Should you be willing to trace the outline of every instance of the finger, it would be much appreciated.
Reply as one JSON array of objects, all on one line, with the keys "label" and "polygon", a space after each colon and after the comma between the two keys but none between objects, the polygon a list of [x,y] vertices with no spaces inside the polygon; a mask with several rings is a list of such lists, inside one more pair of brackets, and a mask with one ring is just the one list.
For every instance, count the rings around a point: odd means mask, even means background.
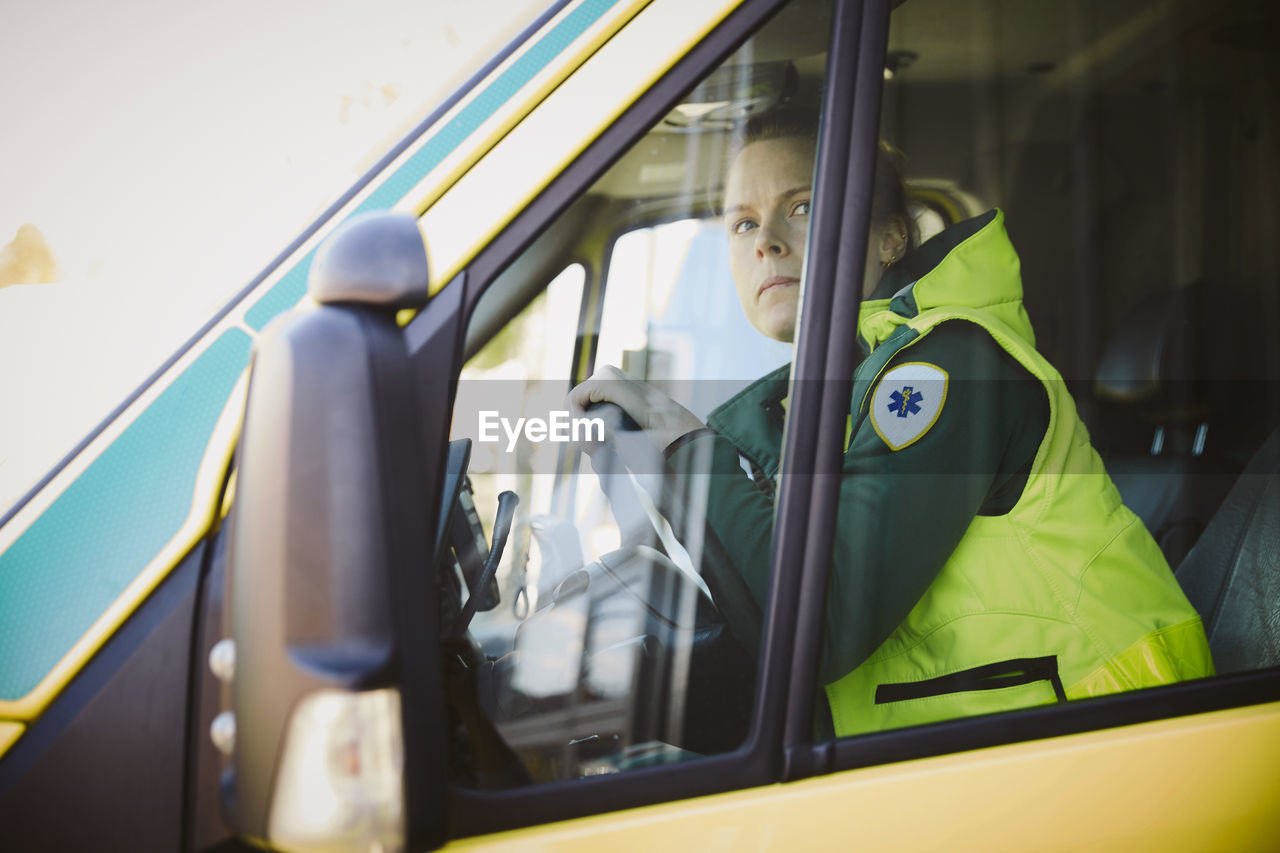
[{"label": "finger", "polygon": [[641,427],[645,428],[652,419],[652,410],[644,391],[644,384],[634,380],[626,381],[613,380],[601,384],[598,393],[593,395],[593,402],[609,402],[617,405]]},{"label": "finger", "polygon": [[613,403],[619,406],[638,422],[644,423],[643,416],[650,407],[645,383],[611,365],[604,365],[596,370],[592,377],[572,389],[569,393],[568,400],[575,413],[581,415],[594,403],[605,402]]},{"label": "finger", "polygon": [[609,384],[602,382],[596,378],[591,378],[578,385],[570,391],[567,399],[572,410],[578,415],[583,415],[592,404],[600,402],[617,402],[614,397]]},{"label": "finger", "polygon": [[574,387],[569,393],[567,399],[575,413],[581,415],[593,402],[611,401],[606,392],[607,383],[603,380],[611,379],[608,365],[599,368],[586,380]]},{"label": "finger", "polygon": [[590,384],[592,380],[587,380],[571,389],[566,397],[566,401],[573,414],[577,416],[584,414],[586,406],[590,404]]}]

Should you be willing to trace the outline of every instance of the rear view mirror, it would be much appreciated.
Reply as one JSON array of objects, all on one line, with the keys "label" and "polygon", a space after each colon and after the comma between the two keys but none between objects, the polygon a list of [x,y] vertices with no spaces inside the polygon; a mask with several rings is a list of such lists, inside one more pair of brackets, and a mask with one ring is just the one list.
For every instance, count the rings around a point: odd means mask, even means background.
[{"label": "rear view mirror", "polygon": [[788,61],[726,65],[711,74],[665,117],[664,123],[671,127],[693,130],[726,129],[745,118],[762,113],[790,98],[797,91],[798,75],[795,66]]}]

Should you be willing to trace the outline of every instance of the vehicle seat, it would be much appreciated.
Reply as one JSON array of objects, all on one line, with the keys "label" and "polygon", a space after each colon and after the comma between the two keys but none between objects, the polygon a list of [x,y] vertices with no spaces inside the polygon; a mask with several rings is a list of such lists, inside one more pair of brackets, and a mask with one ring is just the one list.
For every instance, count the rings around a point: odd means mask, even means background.
[{"label": "vehicle seat", "polygon": [[1216,668],[1221,673],[1280,666],[1280,429],[1276,430],[1252,458],[1204,533],[1175,573],[1185,592],[1203,618]]},{"label": "vehicle seat", "polygon": [[1163,550],[1171,566],[1178,566],[1199,537],[1242,469],[1249,453],[1267,433],[1240,435],[1241,386],[1234,380],[1248,372],[1240,363],[1243,354],[1213,323],[1220,313],[1208,311],[1216,292],[1204,283],[1151,295],[1120,321],[1109,338],[1094,379],[1095,403],[1089,429],[1125,504],[1143,520]]},{"label": "vehicle seat", "polygon": [[905,181],[908,199],[908,208],[914,222],[919,242],[923,243],[946,228],[987,211],[991,207],[976,196],[962,189],[953,181],[941,179],[907,178]]}]

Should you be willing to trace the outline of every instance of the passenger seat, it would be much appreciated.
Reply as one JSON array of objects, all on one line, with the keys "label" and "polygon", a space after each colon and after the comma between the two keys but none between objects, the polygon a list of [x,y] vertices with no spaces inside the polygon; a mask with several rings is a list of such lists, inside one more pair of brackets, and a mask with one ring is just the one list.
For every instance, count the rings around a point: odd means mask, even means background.
[{"label": "passenger seat", "polygon": [[1203,619],[1218,673],[1242,671],[1280,665],[1280,429],[1276,430],[1254,455],[1199,540],[1175,573],[1186,594]]}]

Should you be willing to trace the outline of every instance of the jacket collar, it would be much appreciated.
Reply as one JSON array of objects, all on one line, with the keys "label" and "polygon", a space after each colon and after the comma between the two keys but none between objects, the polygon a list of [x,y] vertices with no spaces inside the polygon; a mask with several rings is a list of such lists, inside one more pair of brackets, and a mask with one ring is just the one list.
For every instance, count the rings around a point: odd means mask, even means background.
[{"label": "jacket collar", "polygon": [[784,419],[781,403],[787,394],[791,364],[787,363],[770,372],[715,409],[708,418],[708,425],[718,433],[729,439],[740,452],[764,471],[767,476],[776,477],[779,468],[782,431]]},{"label": "jacket collar", "polygon": [[868,354],[886,340],[900,325],[928,310],[944,306],[980,309],[996,316],[1020,336],[1034,345],[1034,333],[1022,304],[1022,289],[1019,260],[1005,230],[1003,212],[997,208],[946,229],[909,254],[900,265],[889,270],[870,297],[861,306],[858,325],[858,342]]}]

